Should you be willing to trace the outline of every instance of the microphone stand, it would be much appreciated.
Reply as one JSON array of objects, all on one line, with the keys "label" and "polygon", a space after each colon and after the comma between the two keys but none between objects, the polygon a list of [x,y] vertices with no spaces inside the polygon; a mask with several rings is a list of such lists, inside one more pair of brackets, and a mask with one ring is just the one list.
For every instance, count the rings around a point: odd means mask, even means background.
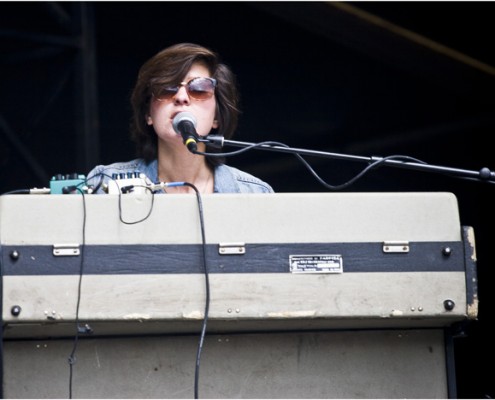
[{"label": "microphone stand", "polygon": [[226,145],[245,148],[250,147],[258,149],[278,152],[321,157],[351,161],[361,161],[369,164],[381,161],[380,165],[384,165],[407,169],[423,171],[427,171],[444,174],[459,178],[466,178],[488,183],[495,183],[495,173],[485,166],[478,171],[439,166],[418,162],[405,161],[390,159],[386,157],[370,156],[372,157],[359,156],[335,153],[298,148],[286,147],[275,144],[269,144],[274,142],[258,143],[260,144],[229,140],[225,140],[222,136],[214,135],[210,135],[198,140],[216,148],[221,148]]}]

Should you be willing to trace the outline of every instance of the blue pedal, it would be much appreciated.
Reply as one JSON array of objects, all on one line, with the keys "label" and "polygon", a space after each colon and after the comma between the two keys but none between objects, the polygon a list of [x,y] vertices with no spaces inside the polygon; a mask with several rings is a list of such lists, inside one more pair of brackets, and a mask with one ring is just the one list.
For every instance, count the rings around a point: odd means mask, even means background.
[{"label": "blue pedal", "polygon": [[79,175],[74,173],[65,175],[59,174],[53,176],[50,182],[50,194],[80,194],[83,189],[85,185],[86,180],[85,175]]}]

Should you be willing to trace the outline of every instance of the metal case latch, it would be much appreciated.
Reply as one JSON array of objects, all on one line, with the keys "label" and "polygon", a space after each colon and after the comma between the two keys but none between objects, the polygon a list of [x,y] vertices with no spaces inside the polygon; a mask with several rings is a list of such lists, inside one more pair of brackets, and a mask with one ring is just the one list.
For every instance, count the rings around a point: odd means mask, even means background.
[{"label": "metal case latch", "polygon": [[219,247],[218,251],[220,255],[240,255],[245,254],[245,243],[219,243]]},{"label": "metal case latch", "polygon": [[79,244],[54,244],[53,247],[53,255],[56,256],[79,256],[80,254],[80,248]]},{"label": "metal case latch", "polygon": [[407,241],[387,241],[383,242],[383,252],[386,253],[408,253],[409,251],[409,242]]}]

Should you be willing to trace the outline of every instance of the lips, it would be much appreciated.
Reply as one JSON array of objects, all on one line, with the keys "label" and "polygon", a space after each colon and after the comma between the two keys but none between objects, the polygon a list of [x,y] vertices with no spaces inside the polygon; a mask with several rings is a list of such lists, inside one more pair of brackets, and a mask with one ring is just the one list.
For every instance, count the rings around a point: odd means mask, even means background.
[{"label": "lips", "polygon": [[173,120],[177,114],[178,114],[185,111],[186,110],[179,110],[175,112],[174,112],[171,117],[170,119]]}]

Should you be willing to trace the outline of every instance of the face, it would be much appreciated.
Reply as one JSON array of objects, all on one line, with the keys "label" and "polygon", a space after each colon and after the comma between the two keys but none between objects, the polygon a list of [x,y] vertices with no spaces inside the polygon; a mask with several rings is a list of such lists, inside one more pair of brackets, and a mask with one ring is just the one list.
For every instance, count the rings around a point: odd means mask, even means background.
[{"label": "face", "polygon": [[[159,100],[152,97],[149,114],[146,121],[147,125],[152,125],[160,140],[170,143],[178,143],[182,144],[182,137],[174,131],[172,124],[173,119],[177,113],[185,111],[189,112],[195,116],[197,123],[196,131],[201,136],[205,136],[210,132],[212,128],[217,128],[218,125],[215,119],[216,101],[214,95],[205,100],[198,100],[190,96],[187,91],[185,86],[179,86],[179,89],[175,95],[168,99]],[[193,64],[182,82],[189,82],[191,79],[199,77],[211,77],[208,70],[203,64]]]}]

